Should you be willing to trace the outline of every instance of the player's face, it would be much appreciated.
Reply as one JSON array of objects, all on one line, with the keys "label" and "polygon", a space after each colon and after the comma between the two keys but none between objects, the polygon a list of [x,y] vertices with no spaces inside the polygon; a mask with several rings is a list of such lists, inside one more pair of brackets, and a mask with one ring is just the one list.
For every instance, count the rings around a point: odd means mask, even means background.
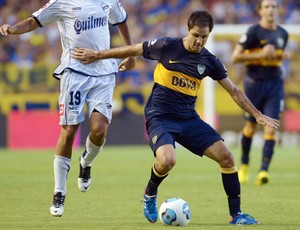
[{"label": "player's face", "polygon": [[265,0],[263,1],[262,1],[260,10],[259,11],[260,15],[262,18],[264,20],[269,23],[271,23],[275,22],[277,16],[278,10],[278,6],[276,1],[274,0]]},{"label": "player's face", "polygon": [[201,27],[195,26],[189,30],[187,36],[187,47],[188,51],[195,53],[199,53],[202,49],[206,43],[210,33],[208,25],[207,27]]}]

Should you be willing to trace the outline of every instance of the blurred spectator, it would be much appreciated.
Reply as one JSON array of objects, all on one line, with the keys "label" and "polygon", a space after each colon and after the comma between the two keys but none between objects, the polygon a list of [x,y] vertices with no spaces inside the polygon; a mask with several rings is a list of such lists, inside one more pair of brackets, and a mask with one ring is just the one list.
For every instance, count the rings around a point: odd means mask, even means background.
[{"label": "blurred spectator", "polygon": [[215,1],[213,5],[212,3],[211,10],[213,15],[214,15],[216,25],[217,24],[230,24],[235,23],[236,20],[233,11],[233,5],[231,1]]},{"label": "blurred spectator", "polygon": [[242,24],[243,24],[255,21],[255,14],[256,16],[254,5],[250,1],[246,0],[239,0],[233,2],[233,12],[235,12],[235,19],[236,19],[235,23]]},{"label": "blurred spectator", "polygon": [[[124,0],[122,2],[128,13],[128,24],[132,29],[132,36],[135,43],[158,37],[169,36],[184,36],[187,30],[186,19],[186,15],[195,10],[207,10],[211,11],[215,18],[216,24],[249,24],[258,19],[254,7],[255,0],[212,0],[210,1],[196,0]],[[46,28],[42,28],[26,35],[7,38],[0,37],[0,63],[14,62],[20,67],[24,67],[29,68],[38,61],[43,60],[47,63],[57,64],[60,58],[61,48],[56,23]],[[26,17],[32,13],[34,9],[41,7],[49,1],[47,0],[0,0],[0,24],[6,23],[13,24],[18,20]],[[282,7],[282,22],[296,24],[300,22],[300,5],[299,0],[281,0]],[[145,81],[151,80],[151,75],[142,70],[144,65],[144,60],[140,60],[139,68],[128,73],[122,73],[118,82],[127,82],[132,81],[132,84],[140,84]],[[123,45],[118,37],[116,28],[111,27],[112,33],[111,39],[113,47]],[[228,52],[228,45],[226,45],[226,52]],[[136,75],[138,70],[141,76]],[[147,63],[147,67],[153,64]],[[29,47],[28,43],[32,44]]]},{"label": "blurred spectator", "polygon": [[286,18],[286,19],[285,23],[290,24],[299,24],[300,22],[300,3],[299,3],[295,5],[296,6],[292,8],[289,12]]}]

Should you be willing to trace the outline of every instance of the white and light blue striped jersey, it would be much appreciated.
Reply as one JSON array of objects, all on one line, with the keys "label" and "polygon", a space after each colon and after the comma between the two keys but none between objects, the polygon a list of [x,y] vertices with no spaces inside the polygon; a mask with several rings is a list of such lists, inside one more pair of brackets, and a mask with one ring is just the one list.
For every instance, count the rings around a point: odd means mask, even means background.
[{"label": "white and light blue striped jersey", "polygon": [[61,63],[54,72],[55,77],[59,78],[62,72],[67,68],[85,75],[94,76],[99,76],[117,72],[118,68],[116,60],[112,59],[99,60],[89,64],[82,64],[77,60],[71,58],[70,55],[71,50],[78,47],[83,48],[89,48],[97,50],[105,50],[110,48],[110,40],[109,23],[113,25],[123,23],[127,18],[127,14],[119,0],[50,0],[47,4],[31,15],[43,26],[56,20],[61,38],[62,50]]}]

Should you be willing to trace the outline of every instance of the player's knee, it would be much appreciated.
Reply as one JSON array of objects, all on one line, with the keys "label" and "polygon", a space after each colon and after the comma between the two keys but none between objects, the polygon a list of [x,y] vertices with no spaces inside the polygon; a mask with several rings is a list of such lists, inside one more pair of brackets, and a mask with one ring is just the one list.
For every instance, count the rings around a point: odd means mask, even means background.
[{"label": "player's knee", "polygon": [[224,151],[221,153],[222,157],[220,158],[219,165],[223,168],[229,168],[234,166],[235,165],[234,160],[234,158],[231,152],[227,151]]},{"label": "player's knee", "polygon": [[243,135],[249,138],[253,137],[254,133],[255,135],[256,130],[255,126],[250,125],[246,125],[243,129]]},{"label": "player's knee", "polygon": [[100,140],[104,139],[106,135],[107,131],[107,127],[105,126],[93,126],[91,129],[91,134],[95,139]]},{"label": "player's knee", "polygon": [[264,130],[264,140],[272,140],[276,141],[276,131],[273,129],[269,127],[265,127]]},{"label": "player's knee", "polygon": [[162,158],[161,158],[158,163],[158,168],[157,170],[162,173],[166,173],[168,172],[175,166],[176,162],[176,157],[174,156],[166,156]]},{"label": "player's knee", "polygon": [[78,128],[78,126],[76,125],[71,125],[69,126],[63,126],[62,129],[62,137],[66,143],[70,142],[72,143],[76,135]]}]

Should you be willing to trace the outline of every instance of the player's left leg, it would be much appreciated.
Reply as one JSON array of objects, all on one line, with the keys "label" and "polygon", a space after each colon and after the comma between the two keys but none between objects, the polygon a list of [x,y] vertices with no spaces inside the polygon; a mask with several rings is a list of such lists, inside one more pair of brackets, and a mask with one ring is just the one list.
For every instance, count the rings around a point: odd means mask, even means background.
[{"label": "player's left leg", "polygon": [[248,214],[241,212],[240,205],[240,184],[238,179],[238,175],[233,156],[223,143],[223,141],[219,140],[213,144],[204,151],[204,155],[216,161],[220,165],[221,169],[221,174],[222,178],[223,186],[228,198],[228,203],[230,215],[231,217],[229,223],[231,224],[246,225],[256,224],[260,223],[253,218],[253,217]]},{"label": "player's left leg", "polygon": [[91,125],[91,131],[86,140],[85,146],[85,150],[80,157],[80,161],[79,168],[80,166],[78,181],[78,187],[80,191],[85,192],[89,189],[91,182],[91,169],[92,163],[102,149],[105,143],[106,134],[108,129],[108,122],[107,118],[97,111],[94,111],[91,115],[90,121]]},{"label": "player's left leg", "polygon": [[[267,98],[264,103],[262,112],[266,115],[275,119],[280,119],[280,115],[284,108],[284,87],[282,79],[278,78],[279,79],[273,79],[265,82],[264,89],[265,97]],[[261,165],[259,172],[255,181],[256,185],[263,185],[269,182],[270,177],[268,172],[271,161],[274,153],[274,149],[276,144],[276,130],[273,129],[265,125],[264,130],[264,140],[265,142],[263,147]]]},{"label": "player's left leg", "polygon": [[264,143],[260,169],[256,179],[256,185],[262,185],[268,183],[270,177],[268,172],[269,166],[271,162],[274,151],[274,148],[276,143],[275,130],[271,128],[266,126],[265,128],[264,126],[264,138],[265,142]]},{"label": "player's left leg", "polygon": [[79,166],[80,170],[78,180],[78,186],[80,191],[85,192],[90,188],[91,180],[91,167],[92,163],[102,149],[105,143],[106,137],[107,132],[109,124],[112,118],[112,102],[113,94],[115,83],[115,74],[108,75],[99,77],[89,77],[87,84],[84,87],[84,91],[88,91],[87,95],[86,100],[90,122],[91,131],[86,140],[85,150],[81,156]]}]

